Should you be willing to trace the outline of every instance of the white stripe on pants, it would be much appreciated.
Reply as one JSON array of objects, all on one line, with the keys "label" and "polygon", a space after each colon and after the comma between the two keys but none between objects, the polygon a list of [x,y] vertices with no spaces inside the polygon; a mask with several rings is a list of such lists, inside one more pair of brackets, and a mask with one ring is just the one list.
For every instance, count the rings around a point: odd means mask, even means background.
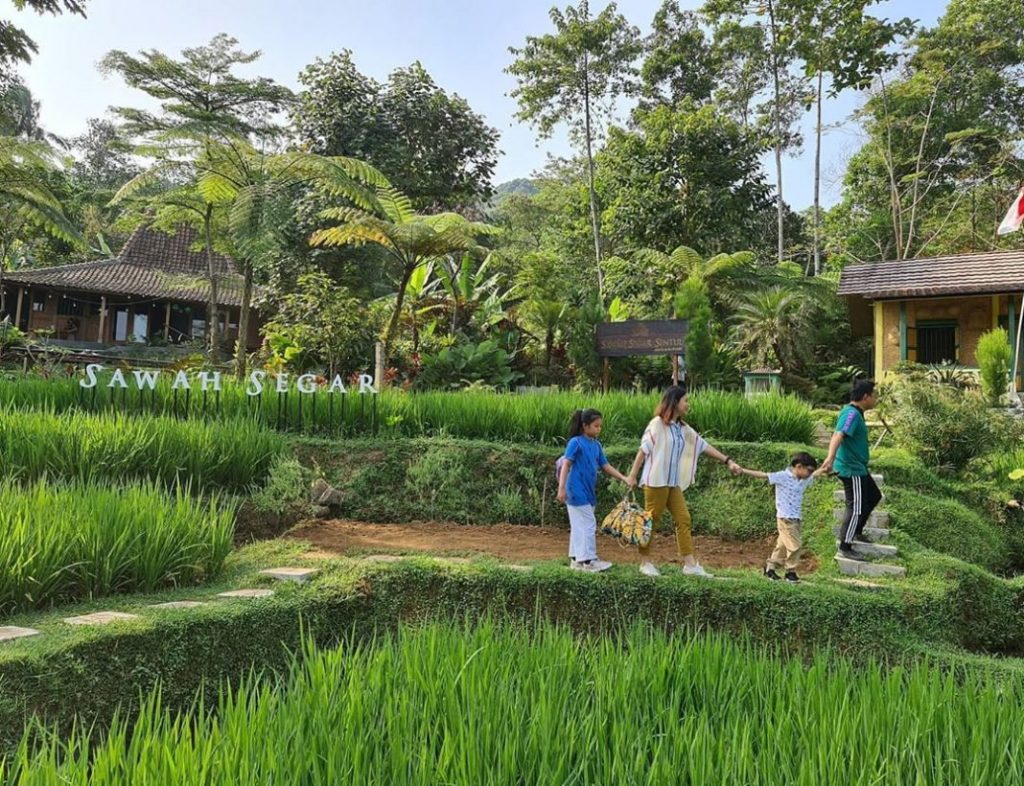
[{"label": "white stripe on pants", "polygon": [[567,508],[570,526],[569,556],[577,561],[584,561],[597,559],[597,550],[596,529],[597,525],[594,506],[590,505],[576,506],[569,505]]}]

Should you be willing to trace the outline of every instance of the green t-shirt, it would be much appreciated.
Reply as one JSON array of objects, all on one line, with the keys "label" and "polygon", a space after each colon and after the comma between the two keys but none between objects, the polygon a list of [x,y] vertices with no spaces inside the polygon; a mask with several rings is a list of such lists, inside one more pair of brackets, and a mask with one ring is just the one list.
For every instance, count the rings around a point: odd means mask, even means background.
[{"label": "green t-shirt", "polygon": [[849,404],[840,411],[834,431],[843,433],[844,437],[838,448],[834,464],[834,471],[842,477],[868,476],[869,448],[868,429],[863,412],[853,404]]}]

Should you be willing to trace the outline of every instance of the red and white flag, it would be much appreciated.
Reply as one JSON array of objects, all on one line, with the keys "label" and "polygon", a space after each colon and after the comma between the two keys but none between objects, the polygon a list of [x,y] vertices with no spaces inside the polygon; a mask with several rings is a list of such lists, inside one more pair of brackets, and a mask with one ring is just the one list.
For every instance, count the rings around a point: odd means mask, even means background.
[{"label": "red and white flag", "polygon": [[1017,231],[1024,222],[1024,189],[1023,187],[1010,207],[997,231],[998,235],[1008,234]]}]

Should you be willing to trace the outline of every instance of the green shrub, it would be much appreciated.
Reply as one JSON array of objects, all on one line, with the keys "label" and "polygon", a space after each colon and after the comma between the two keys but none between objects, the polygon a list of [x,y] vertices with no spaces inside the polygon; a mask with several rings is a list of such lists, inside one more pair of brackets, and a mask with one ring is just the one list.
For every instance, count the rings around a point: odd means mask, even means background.
[{"label": "green shrub", "polygon": [[1001,398],[1007,392],[1011,370],[1012,356],[1009,336],[1005,329],[999,328],[989,331],[980,337],[977,348],[977,358],[979,366],[982,389],[990,404],[994,406],[999,404]]},{"label": "green shrub", "polygon": [[188,584],[217,575],[232,547],[234,509],[214,495],[207,504],[189,497],[184,487],[171,496],[153,483],[101,487],[79,483],[61,485],[39,482],[23,489],[8,480],[0,483],[0,613],[114,593],[153,590],[163,586]]},{"label": "green shrub", "polygon": [[435,388],[453,390],[474,385],[484,385],[507,390],[521,375],[511,369],[511,356],[493,340],[486,340],[476,344],[460,344],[444,349],[434,355],[423,355],[422,369],[416,380],[417,387],[428,389]]},{"label": "green shrub", "polygon": [[[214,714],[199,706],[178,716],[166,711],[159,694],[147,700],[134,723],[119,719],[102,742],[91,749],[87,732],[77,730],[67,742],[54,733],[27,739],[10,762],[9,784],[72,782],[112,786],[139,782],[170,783],[197,780],[210,784],[287,782],[302,772],[315,782],[335,781],[339,772],[353,783],[436,784],[674,783],[775,784],[834,782],[837,771],[854,783],[975,785],[1018,782],[1024,776],[1023,683],[982,674],[949,675],[923,664],[891,671],[821,652],[806,663],[718,635],[669,635],[637,627],[620,639],[580,639],[565,628],[485,624],[474,629],[450,624],[403,628],[370,644],[353,643],[332,651],[319,651],[307,643],[304,658],[294,658],[280,680],[250,677],[235,689],[223,689]],[[558,738],[580,744],[554,745]]]},{"label": "green shrub", "polygon": [[985,400],[978,393],[958,389],[953,386],[933,383],[916,375],[907,375],[884,386],[881,392],[882,413],[893,428],[897,442],[932,467],[960,470],[973,460],[1001,446],[1013,430],[1006,417],[989,409]]},{"label": "green shrub", "polygon": [[276,459],[270,468],[267,482],[253,491],[250,498],[257,511],[281,515],[290,507],[305,500],[309,486],[312,473],[308,470],[294,457],[283,455]]}]

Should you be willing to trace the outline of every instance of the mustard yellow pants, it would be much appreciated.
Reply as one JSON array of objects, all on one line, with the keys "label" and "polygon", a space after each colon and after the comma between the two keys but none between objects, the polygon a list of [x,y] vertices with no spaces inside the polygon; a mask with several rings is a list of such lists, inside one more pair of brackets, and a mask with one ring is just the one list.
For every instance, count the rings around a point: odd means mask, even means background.
[{"label": "mustard yellow pants", "polygon": [[[678,555],[682,557],[693,555],[692,528],[692,519],[682,491],[678,486],[654,487],[644,486],[644,506],[647,513],[651,518],[656,529],[667,507],[674,521]],[[640,555],[649,555],[651,547],[650,545],[639,548]]]}]

